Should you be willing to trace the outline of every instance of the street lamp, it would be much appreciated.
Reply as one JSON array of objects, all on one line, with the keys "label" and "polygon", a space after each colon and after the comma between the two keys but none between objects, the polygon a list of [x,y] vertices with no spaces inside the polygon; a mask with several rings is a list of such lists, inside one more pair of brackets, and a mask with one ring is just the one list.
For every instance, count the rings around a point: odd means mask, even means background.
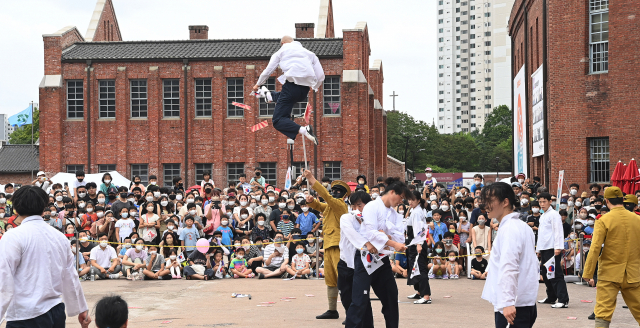
[{"label": "street lamp", "polygon": [[414,154],[412,164],[413,176],[415,180],[415,164],[416,154],[422,151],[424,151],[427,149],[420,149],[414,152]]},{"label": "street lamp", "polygon": [[499,180],[499,159],[501,158],[497,157],[495,158],[496,164],[496,182],[499,182],[500,178]]}]

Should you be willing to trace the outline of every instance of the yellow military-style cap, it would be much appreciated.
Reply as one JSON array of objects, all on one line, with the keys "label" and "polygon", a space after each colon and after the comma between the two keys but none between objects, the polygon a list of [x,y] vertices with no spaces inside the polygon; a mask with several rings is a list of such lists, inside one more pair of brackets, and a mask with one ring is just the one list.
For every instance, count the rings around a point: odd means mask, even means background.
[{"label": "yellow military-style cap", "polygon": [[337,185],[343,187],[346,191],[346,192],[345,196],[349,197],[351,193],[351,188],[344,182],[340,180],[336,180],[332,182],[331,186],[332,188]]},{"label": "yellow military-style cap", "polygon": [[604,198],[608,199],[615,198],[622,198],[624,197],[623,193],[619,187],[611,186],[612,187],[607,187],[604,193]]},{"label": "yellow military-style cap", "polygon": [[628,194],[624,196],[624,203],[632,203],[637,205],[638,203],[638,198],[633,194]]}]

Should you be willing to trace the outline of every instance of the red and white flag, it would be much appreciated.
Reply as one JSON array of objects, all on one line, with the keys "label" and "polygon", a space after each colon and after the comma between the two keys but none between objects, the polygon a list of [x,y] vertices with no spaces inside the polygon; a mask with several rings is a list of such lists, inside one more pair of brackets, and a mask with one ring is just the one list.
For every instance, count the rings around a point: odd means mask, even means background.
[{"label": "red and white flag", "polygon": [[307,103],[307,105],[304,116],[304,119],[307,124],[309,124],[310,119],[310,115],[313,109],[310,103]]},{"label": "red and white flag", "polygon": [[232,105],[245,109],[249,110],[252,108],[248,105],[242,104],[243,103],[232,102]]},{"label": "red and white flag", "polygon": [[259,123],[251,127],[251,131],[254,132],[255,132],[263,128],[268,126],[268,121],[265,120],[265,121]]}]

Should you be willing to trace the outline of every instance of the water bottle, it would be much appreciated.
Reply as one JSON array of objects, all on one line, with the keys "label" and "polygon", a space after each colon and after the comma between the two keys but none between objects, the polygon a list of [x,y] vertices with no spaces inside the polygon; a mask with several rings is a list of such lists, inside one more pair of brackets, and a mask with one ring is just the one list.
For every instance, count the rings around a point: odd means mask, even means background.
[{"label": "water bottle", "polygon": [[94,282],[95,280],[95,274],[91,274],[90,277],[91,275],[91,281]]}]

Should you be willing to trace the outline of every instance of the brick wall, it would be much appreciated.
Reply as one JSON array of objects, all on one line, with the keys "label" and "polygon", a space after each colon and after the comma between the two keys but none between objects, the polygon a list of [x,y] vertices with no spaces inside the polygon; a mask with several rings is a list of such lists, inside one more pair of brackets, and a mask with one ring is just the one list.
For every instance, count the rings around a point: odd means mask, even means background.
[{"label": "brick wall", "polygon": [[122,39],[114,9],[113,4],[111,0],[107,0],[103,9],[103,11],[99,21],[92,41],[122,41]]},{"label": "brick wall", "polygon": [[21,173],[8,173],[0,172],[0,182],[3,184],[11,183],[14,184],[19,184],[26,185],[31,183],[35,177],[36,172],[32,172],[34,173],[34,177],[32,178],[31,172]]},{"label": "brick wall", "polygon": [[295,26],[296,32],[295,37],[296,39],[301,38],[314,38],[315,34],[314,35],[314,30],[315,24],[313,23],[296,23]]},{"label": "brick wall", "polygon": [[405,175],[405,165],[403,164],[399,164],[399,162],[391,159],[387,158],[386,162],[388,166],[387,173],[384,177],[397,177],[401,179],[401,181],[404,181]]},{"label": "brick wall", "polygon": [[[640,132],[637,128],[640,118],[635,114],[640,107],[635,99],[640,78],[635,72],[640,68],[640,57],[629,49],[637,49],[640,45],[640,16],[627,9],[638,5],[634,0],[625,0],[609,7],[609,71],[602,74],[589,74],[589,12],[588,3],[556,2],[545,0],[517,0],[512,11],[510,22],[510,33],[514,41],[514,74],[524,62],[521,53],[526,54],[528,61],[526,76],[529,77],[542,62],[543,42],[542,1],[547,1],[548,11],[548,59],[547,63],[548,77],[544,96],[548,99],[547,117],[550,170],[550,186],[557,186],[558,170],[565,170],[565,180],[568,184],[576,182],[581,185],[580,191],[586,190],[590,182],[590,153],[589,142],[591,138],[608,137],[610,146],[610,174],[618,160],[628,163],[631,158],[638,158],[640,154],[634,142],[628,142],[640,138]],[[529,160],[530,172],[543,177],[545,166],[541,157]],[[524,44],[524,28],[528,33],[528,43]],[[530,103],[528,109],[529,124],[532,119]],[[523,23],[525,10],[527,14],[527,24]],[[529,102],[531,98],[531,85],[528,89]],[[531,127],[529,126],[529,140],[531,135]]]}]

